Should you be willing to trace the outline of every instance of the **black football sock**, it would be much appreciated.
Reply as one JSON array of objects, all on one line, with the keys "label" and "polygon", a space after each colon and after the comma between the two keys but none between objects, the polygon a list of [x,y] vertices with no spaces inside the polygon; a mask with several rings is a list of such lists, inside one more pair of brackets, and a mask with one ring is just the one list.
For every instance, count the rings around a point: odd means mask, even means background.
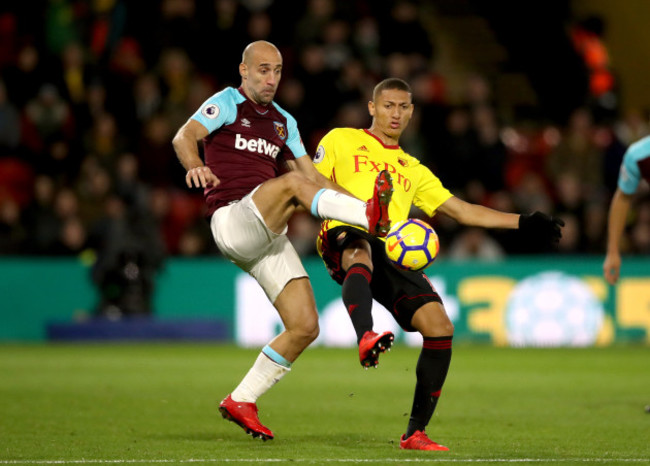
[{"label": "black football sock", "polygon": [[409,437],[417,430],[423,431],[428,424],[436,407],[449,367],[452,353],[452,336],[443,337],[424,337],[423,345],[416,368],[416,386],[411,414],[405,438]]},{"label": "black football sock", "polygon": [[363,264],[359,263],[354,263],[348,270],[342,285],[342,298],[345,306],[349,314],[357,336],[357,344],[365,332],[372,330],[373,324],[371,311],[372,307],[372,295],[370,285],[372,274],[369,268]]}]

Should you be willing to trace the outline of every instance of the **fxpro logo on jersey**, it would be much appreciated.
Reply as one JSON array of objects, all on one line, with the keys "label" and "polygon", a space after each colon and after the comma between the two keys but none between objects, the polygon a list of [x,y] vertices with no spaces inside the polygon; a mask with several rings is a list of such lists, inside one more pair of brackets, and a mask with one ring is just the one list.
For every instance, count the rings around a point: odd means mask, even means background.
[{"label": "fxpro logo on jersey", "polygon": [[[367,171],[379,173],[382,170],[387,170],[393,177],[393,182],[402,186],[406,192],[409,192],[412,186],[411,180],[398,171],[395,166],[387,162],[375,161],[371,160],[367,155],[353,154],[354,162],[354,173],[358,173],[362,171]],[[408,162],[404,159],[398,159],[401,166],[408,167]],[[405,164],[401,161],[404,160]]]},{"label": "fxpro logo on jersey", "polygon": [[275,159],[279,153],[280,149],[277,145],[270,143],[264,139],[260,138],[254,139],[246,139],[241,134],[237,134],[235,140],[235,148],[241,150],[247,150],[254,153],[265,154]]}]

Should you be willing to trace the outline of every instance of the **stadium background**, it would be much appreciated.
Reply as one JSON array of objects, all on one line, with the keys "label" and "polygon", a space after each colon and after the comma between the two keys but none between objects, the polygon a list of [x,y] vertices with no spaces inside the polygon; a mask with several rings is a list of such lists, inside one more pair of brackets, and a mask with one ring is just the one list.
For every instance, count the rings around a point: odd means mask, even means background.
[{"label": "stadium background", "polygon": [[[644,63],[650,63],[644,21],[650,10],[646,1],[562,1],[524,6],[515,1],[310,1],[291,6],[273,0],[40,1],[0,6],[0,340],[41,340],[51,338],[217,338],[255,345],[244,338],[246,308],[260,309],[260,301],[240,302],[256,294],[244,278],[214,250],[202,213],[202,197],[187,190],[170,142],[175,131],[205,98],[227,85],[238,85],[237,67],[243,47],[252,40],[266,39],[278,44],[285,58],[284,77],[276,100],[297,118],[307,149],[313,154],[319,139],[333,126],[367,126],[366,102],[373,85],[385,76],[405,77],[413,86],[417,112],[403,140],[404,148],[424,160],[459,197],[505,210],[528,212],[537,209],[561,216],[568,225],[556,256],[548,259],[512,235],[460,228],[441,219],[429,219],[442,238],[441,258],[429,271],[456,313],[459,338],[498,344],[610,344],[615,341],[650,341],[650,261],[650,202],[646,185],[637,200],[626,237],[623,276],[618,288],[608,287],[599,275],[604,249],[606,214],[625,147],[650,132]],[[299,215],[290,224],[290,237],[307,262],[321,312],[337,301],[338,290],[314,255],[315,220]],[[533,309],[535,315],[554,315],[539,323],[514,312],[515,288],[530,278],[551,288],[560,305]],[[523,322],[532,341],[510,340],[506,329]],[[558,287],[544,272],[556,273],[576,287]],[[256,323],[258,334],[275,330],[278,322]],[[557,317],[555,310],[576,307],[578,311]],[[569,332],[566,341],[548,337]],[[579,331],[589,326],[589,339]]]}]

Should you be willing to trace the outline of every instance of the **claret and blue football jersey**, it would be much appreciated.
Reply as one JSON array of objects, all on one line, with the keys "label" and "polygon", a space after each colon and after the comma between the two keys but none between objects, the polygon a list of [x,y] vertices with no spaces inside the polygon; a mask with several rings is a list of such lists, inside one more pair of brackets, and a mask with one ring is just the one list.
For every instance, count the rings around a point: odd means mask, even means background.
[{"label": "claret and blue football jersey", "polygon": [[208,209],[206,213],[209,217],[216,209],[245,196],[261,183],[277,176],[281,172],[286,161],[307,155],[298,130],[296,120],[288,113],[273,102],[265,106],[258,104],[247,98],[242,89],[229,87],[208,98],[191,118],[199,122],[210,132],[204,140],[204,162],[220,180],[219,186],[206,188],[204,193]]},{"label": "claret and blue football jersey", "polygon": [[650,184],[650,135],[634,143],[629,147],[624,156],[619,175],[618,186],[625,194],[633,194],[637,189],[641,179],[646,179]]}]

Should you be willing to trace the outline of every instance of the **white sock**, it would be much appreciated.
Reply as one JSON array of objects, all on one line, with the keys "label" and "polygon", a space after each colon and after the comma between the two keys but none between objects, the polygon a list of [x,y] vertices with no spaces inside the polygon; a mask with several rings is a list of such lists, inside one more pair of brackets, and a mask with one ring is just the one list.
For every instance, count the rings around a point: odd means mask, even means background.
[{"label": "white sock", "polygon": [[292,369],[281,365],[273,361],[263,353],[260,353],[254,364],[236,388],[231,394],[231,397],[234,401],[255,403],[257,399],[269,389]]},{"label": "white sock", "polygon": [[321,189],[313,199],[311,209],[313,215],[325,219],[333,219],[368,229],[369,225],[366,215],[366,203],[358,199],[338,192],[330,189]]}]

